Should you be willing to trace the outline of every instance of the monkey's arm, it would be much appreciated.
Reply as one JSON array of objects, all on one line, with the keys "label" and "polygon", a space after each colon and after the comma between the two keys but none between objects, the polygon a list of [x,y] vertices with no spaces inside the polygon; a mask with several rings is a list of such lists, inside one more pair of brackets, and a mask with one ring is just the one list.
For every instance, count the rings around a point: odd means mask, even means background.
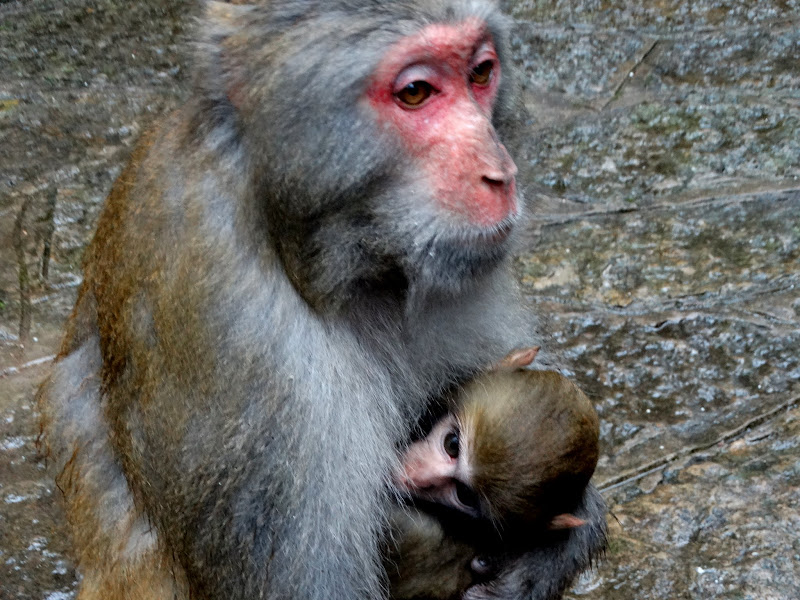
[{"label": "monkey's arm", "polygon": [[56,483],[63,496],[74,547],[73,557],[82,576],[80,597],[84,600],[147,598],[151,600],[180,600],[189,597],[181,569],[172,557],[161,550],[159,536],[137,506],[110,441],[111,432],[103,413],[104,407],[101,385],[102,360],[94,312],[94,297],[84,289],[68,326],[70,332],[60,356],[36,396],[42,420],[42,428],[37,444],[55,478]]}]

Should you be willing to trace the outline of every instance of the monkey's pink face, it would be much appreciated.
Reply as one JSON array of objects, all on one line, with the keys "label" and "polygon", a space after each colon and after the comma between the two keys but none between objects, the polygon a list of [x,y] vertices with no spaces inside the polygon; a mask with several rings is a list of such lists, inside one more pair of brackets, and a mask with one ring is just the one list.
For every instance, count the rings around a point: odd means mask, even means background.
[{"label": "monkey's pink face", "polygon": [[386,54],[368,88],[367,97],[382,124],[400,138],[403,147],[415,159],[431,183],[436,200],[440,207],[468,224],[486,228],[496,227],[519,212],[515,186],[516,166],[495,132],[491,119],[501,77],[501,66],[492,40],[481,21],[469,20],[455,25],[436,24],[425,27],[417,34],[401,40]]}]

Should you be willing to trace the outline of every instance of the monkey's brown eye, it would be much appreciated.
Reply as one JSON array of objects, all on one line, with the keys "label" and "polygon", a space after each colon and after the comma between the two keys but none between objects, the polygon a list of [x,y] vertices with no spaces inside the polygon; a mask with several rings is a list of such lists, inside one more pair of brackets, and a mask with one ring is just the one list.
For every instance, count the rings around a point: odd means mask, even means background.
[{"label": "monkey's brown eye", "polygon": [[411,107],[416,107],[422,104],[433,92],[433,87],[428,83],[424,81],[415,81],[408,84],[395,94],[399,101],[406,106]]},{"label": "monkey's brown eye", "polygon": [[480,63],[471,70],[470,77],[470,81],[475,84],[481,86],[488,85],[492,78],[494,67],[494,62],[491,60],[487,60]]},{"label": "monkey's brown eye", "polygon": [[445,436],[443,444],[444,449],[447,454],[452,458],[457,458],[459,455],[459,436],[457,431],[451,431]]}]

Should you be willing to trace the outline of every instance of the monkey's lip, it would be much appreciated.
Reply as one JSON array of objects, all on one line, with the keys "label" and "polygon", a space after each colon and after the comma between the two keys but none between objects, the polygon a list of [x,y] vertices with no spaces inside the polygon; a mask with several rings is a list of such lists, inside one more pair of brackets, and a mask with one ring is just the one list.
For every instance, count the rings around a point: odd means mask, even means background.
[{"label": "monkey's lip", "polygon": [[499,227],[494,229],[491,233],[485,236],[486,240],[491,243],[499,243],[505,241],[511,234],[514,228],[514,224],[503,222]]},{"label": "monkey's lip", "polygon": [[489,246],[494,245],[498,245],[506,241],[514,230],[515,220],[509,219],[505,219],[492,227],[478,229],[474,233],[473,241],[477,243]]}]

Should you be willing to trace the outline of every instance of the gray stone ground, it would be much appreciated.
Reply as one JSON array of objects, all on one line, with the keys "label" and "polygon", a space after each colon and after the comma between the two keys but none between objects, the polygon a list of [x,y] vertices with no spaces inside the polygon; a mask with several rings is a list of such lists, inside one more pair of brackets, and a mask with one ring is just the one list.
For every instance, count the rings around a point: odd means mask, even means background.
[{"label": "gray stone ground", "polygon": [[[530,116],[528,145],[517,162],[535,207],[535,220],[524,237],[517,264],[526,294],[550,320],[555,340],[601,415],[603,452],[596,479],[612,509],[610,549],[604,561],[571,592],[571,598],[797,600],[800,589],[800,263],[800,0],[664,0],[636,3],[619,0],[530,0],[506,3],[515,18],[514,52],[523,74]],[[0,0],[0,598],[72,598],[76,584],[57,492],[36,455],[35,387],[46,371],[79,283],[79,261],[104,197],[142,128],[182,99],[188,86],[185,38],[195,5],[187,1]]]}]

